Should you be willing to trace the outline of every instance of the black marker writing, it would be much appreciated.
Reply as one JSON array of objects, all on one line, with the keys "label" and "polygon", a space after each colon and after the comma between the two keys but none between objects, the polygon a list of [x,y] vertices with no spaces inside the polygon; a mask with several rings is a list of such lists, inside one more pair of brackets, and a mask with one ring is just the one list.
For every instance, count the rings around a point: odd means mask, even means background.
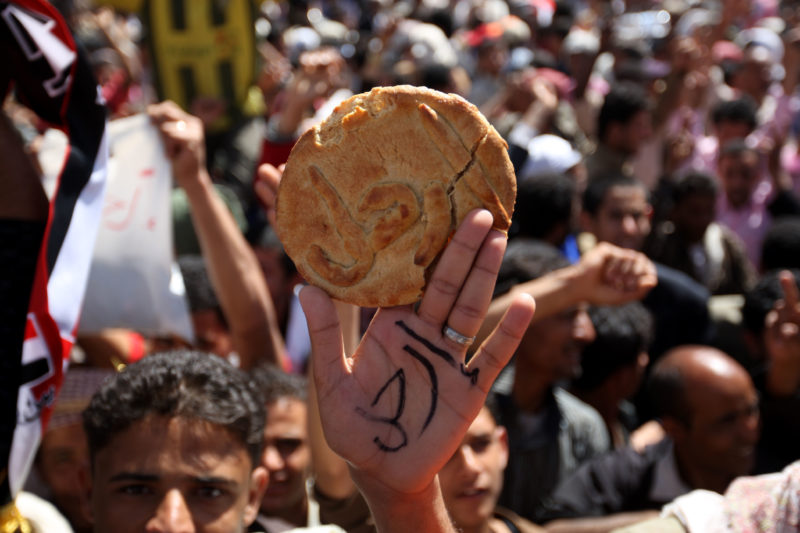
[{"label": "black marker writing", "polygon": [[455,360],[450,353],[445,350],[440,348],[418,334],[409,327],[401,320],[394,323],[398,326],[413,338],[423,344],[428,350],[444,359],[448,364],[454,368],[458,366]]},{"label": "black marker writing", "polygon": [[401,320],[394,323],[410,336],[424,345],[429,350],[440,357],[453,368],[459,368],[461,372],[464,376],[469,378],[472,385],[476,385],[479,372],[478,368],[467,370],[466,366],[462,363],[458,365],[454,357],[447,351],[435,345],[417,333],[409,327]]},{"label": "black marker writing", "polygon": [[398,430],[402,438],[400,443],[395,446],[390,446],[386,444],[378,437],[374,437],[373,441],[382,451],[389,452],[395,452],[406,446],[408,442],[407,434],[405,430],[399,422],[399,418],[402,416],[405,406],[406,384],[404,370],[401,368],[382,386],[370,406],[375,407],[384,393],[396,379],[399,384],[399,397],[398,406],[394,416],[390,418],[372,415],[362,408],[357,406],[355,410],[360,415],[367,419],[373,421],[389,425]]},{"label": "black marker writing", "polygon": [[421,429],[420,434],[421,435],[430,423],[435,413],[438,401],[438,379],[433,366],[430,361],[421,354],[406,344],[403,349],[421,363],[427,371],[431,382],[431,404],[428,415]]},{"label": "black marker writing", "polygon": [[471,370],[467,370],[466,366],[461,362],[460,367],[461,374],[469,378],[471,385],[476,385],[477,381],[480,368],[475,368]]}]

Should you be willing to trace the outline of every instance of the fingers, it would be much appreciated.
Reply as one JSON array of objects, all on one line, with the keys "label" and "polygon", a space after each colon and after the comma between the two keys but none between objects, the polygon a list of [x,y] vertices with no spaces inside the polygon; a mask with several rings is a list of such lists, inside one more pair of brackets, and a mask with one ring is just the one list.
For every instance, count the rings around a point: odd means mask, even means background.
[{"label": "fingers", "polygon": [[800,329],[800,310],[798,307],[798,302],[800,298],[798,294],[798,289],[792,272],[785,270],[779,273],[779,281],[783,294],[783,299],[777,301],[772,309],[768,314],[766,318],[766,326],[784,339],[789,339],[795,337]]},{"label": "fingers", "polygon": [[151,120],[162,134],[168,147],[168,152],[170,152],[170,145],[187,143],[202,140],[203,136],[203,126],[201,121],[196,117],[187,113],[172,101],[166,101],[161,103],[149,106],[147,111]]},{"label": "fingers", "polygon": [[418,310],[418,316],[423,320],[434,326],[438,327],[444,323],[452,308],[471,269],[476,256],[481,248],[483,242],[491,227],[493,219],[490,213],[485,210],[475,210],[466,216],[442,254],[426,289]]},{"label": "fingers", "polygon": [[491,384],[513,355],[526,331],[535,311],[535,303],[533,298],[524,292],[515,297],[510,306],[498,325],[479,349],[468,367],[472,368],[476,366],[481,368],[481,380],[485,383]]},{"label": "fingers", "polygon": [[796,282],[793,275],[790,271],[785,270],[780,272],[779,276],[779,280],[784,296],[784,301],[786,308],[790,310],[790,312],[797,309],[798,302],[800,301],[800,297]]},{"label": "fingers", "polygon": [[324,291],[316,287],[306,286],[301,291],[299,297],[307,321],[314,357],[314,366],[315,381],[319,387],[324,383],[334,383],[344,376],[345,372],[343,343],[339,320],[334,303]]},{"label": "fingers", "polygon": [[260,166],[257,173],[257,179],[254,184],[254,190],[264,209],[270,225],[275,226],[275,212],[278,189],[282,175],[282,171],[267,163]]},{"label": "fingers", "polygon": [[645,255],[638,252],[626,250],[615,250],[615,253],[609,255],[604,266],[603,277],[604,282],[618,290],[629,292],[637,292],[643,290],[648,290],[657,284],[657,275],[655,266]]},{"label": "fingers", "polygon": [[185,120],[189,115],[178,106],[175,102],[169,101],[166,101],[148,106],[147,112],[151,119],[156,125],[160,125],[165,122],[174,121]]},{"label": "fingers", "polygon": [[[493,290],[506,247],[507,236],[498,231],[491,231],[486,237],[473,266],[462,288],[455,304],[445,323],[456,331],[467,337],[472,337],[476,335],[485,317],[492,298]],[[445,336],[445,342],[457,349],[464,349],[463,345],[457,344]]]}]

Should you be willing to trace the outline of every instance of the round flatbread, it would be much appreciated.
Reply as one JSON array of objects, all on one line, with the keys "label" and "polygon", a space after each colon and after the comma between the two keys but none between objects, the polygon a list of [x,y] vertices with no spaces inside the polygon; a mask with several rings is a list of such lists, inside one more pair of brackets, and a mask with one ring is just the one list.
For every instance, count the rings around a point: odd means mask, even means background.
[{"label": "round flatbread", "polygon": [[382,87],[347,99],[321,124],[303,134],[291,152],[277,195],[277,234],[305,280],[325,290],[334,298],[361,306],[384,307],[417,302],[425,286],[427,272],[465,215],[475,208],[484,207],[493,213],[495,228],[508,231],[516,194],[515,177],[505,142],[474,106],[459,96],[411,86]]}]

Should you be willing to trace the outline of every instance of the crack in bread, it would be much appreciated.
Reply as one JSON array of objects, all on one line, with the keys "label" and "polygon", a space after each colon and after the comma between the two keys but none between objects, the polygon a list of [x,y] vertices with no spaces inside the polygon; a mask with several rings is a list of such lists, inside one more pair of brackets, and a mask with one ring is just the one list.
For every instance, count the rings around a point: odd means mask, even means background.
[{"label": "crack in bread", "polygon": [[430,270],[462,218],[473,209],[483,207],[493,212],[495,229],[508,231],[516,193],[515,179],[504,141],[472,104],[457,96],[416,87],[402,86],[374,89],[346,100],[321,124],[301,136],[291,153],[277,196],[277,231],[286,251],[306,280],[326,290],[335,298],[363,306],[388,306],[412,303],[420,297]]}]

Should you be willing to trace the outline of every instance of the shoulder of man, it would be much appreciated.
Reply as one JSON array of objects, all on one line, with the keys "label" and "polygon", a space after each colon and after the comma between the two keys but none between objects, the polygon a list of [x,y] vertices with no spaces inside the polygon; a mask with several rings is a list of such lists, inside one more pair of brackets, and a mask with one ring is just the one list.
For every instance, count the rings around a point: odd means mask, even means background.
[{"label": "shoulder of man", "polygon": [[588,426],[604,428],[604,423],[601,416],[593,407],[574,396],[563,388],[557,387],[554,391],[555,400],[562,415],[570,424],[576,424]]},{"label": "shoulder of man", "polygon": [[595,456],[611,450],[611,444],[609,434],[604,421],[596,410],[565,390],[559,387],[554,390],[555,400],[559,410],[562,422],[566,427],[566,432],[570,437],[572,450],[578,460],[582,462]]}]

